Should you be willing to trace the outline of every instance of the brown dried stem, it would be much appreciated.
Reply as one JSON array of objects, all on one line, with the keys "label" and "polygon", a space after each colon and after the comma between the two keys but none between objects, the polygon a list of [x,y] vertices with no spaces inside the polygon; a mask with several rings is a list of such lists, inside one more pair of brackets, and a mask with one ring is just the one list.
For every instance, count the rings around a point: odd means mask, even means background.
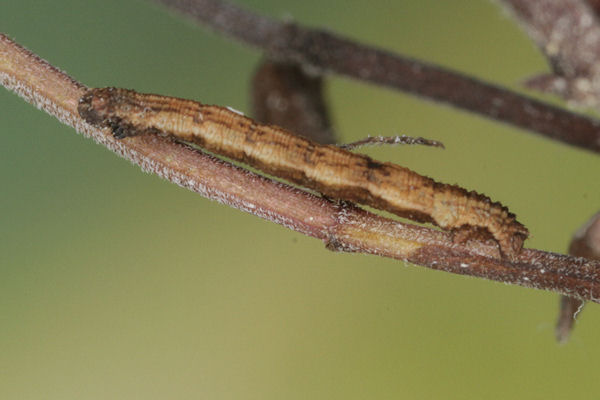
[{"label": "brown dried stem", "polygon": [[546,137],[600,153],[600,121],[570,112],[565,110],[443,68],[361,44],[327,32],[305,28],[295,24],[276,21],[253,13],[222,0],[156,0],[193,18],[197,21],[245,43],[261,48],[272,58],[301,65],[309,68],[338,74],[399,90],[438,101],[529,130],[536,132]]},{"label": "brown dried stem", "polygon": [[280,126],[319,143],[331,144],[336,142],[335,135],[331,125],[328,108],[325,100],[323,80],[321,76],[310,75],[295,64],[283,63],[270,60],[263,60],[257,69],[252,80],[252,106],[254,118],[261,122]]},{"label": "brown dried stem", "polygon": [[554,291],[592,301],[600,302],[600,262],[528,249],[524,249],[514,262],[496,258],[497,248],[494,242],[470,242],[464,245],[453,244],[449,233],[428,228],[406,224],[378,216],[349,204],[337,204],[292,187],[255,174],[157,135],[147,135],[119,141],[113,138],[108,129],[100,130],[85,123],[77,113],[77,102],[86,88],[0,33],[0,81],[6,87],[40,108],[146,170],[209,198],[280,224],[297,231],[323,240],[331,250],[368,253],[403,260],[430,268],[534,288]]}]

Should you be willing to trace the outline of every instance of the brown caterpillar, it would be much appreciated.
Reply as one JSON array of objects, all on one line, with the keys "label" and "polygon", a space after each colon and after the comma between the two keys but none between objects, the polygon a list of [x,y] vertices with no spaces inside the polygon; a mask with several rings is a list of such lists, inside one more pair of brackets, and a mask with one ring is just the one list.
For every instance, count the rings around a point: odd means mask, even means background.
[{"label": "brown caterpillar", "polygon": [[440,183],[395,164],[377,161],[365,155],[353,153],[334,145],[319,144],[275,126],[261,124],[247,117],[223,107],[202,104],[194,101],[115,88],[90,89],[79,100],[78,112],[88,123],[101,127],[110,127],[115,137],[120,138],[150,133],[165,133],[187,142],[194,143],[210,151],[247,164],[264,172],[317,191],[328,197],[360,203],[420,222],[429,222],[457,233],[456,237],[463,239],[483,233],[492,236],[498,242],[502,254],[511,258],[517,257],[529,232],[507,208],[483,195],[454,185]]}]

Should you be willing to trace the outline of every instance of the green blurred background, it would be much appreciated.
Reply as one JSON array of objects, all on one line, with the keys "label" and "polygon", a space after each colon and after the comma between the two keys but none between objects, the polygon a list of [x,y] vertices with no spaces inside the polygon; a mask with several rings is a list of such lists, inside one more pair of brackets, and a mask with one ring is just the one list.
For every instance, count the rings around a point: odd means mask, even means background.
[{"label": "green blurred background", "polygon": [[[561,347],[553,340],[558,295],[432,271],[385,258],[327,252],[321,242],[208,200],[146,173],[2,89],[0,93],[2,191],[0,197],[0,399],[138,399],[475,398],[595,398],[600,387],[595,368],[600,357],[598,305],[586,307],[570,343]],[[400,147],[368,149],[368,153],[380,159],[393,161],[441,180],[481,191],[509,206],[533,234],[527,246],[564,253],[572,233],[598,209],[600,157],[482,118],[359,82],[334,77],[328,80],[328,96],[338,131],[345,142],[373,134],[407,134],[443,140],[447,150]],[[249,111],[249,81],[261,54],[200,28],[147,0],[33,1],[0,0],[0,27],[5,33],[89,86],[119,86],[195,99]],[[443,65],[517,90],[522,79],[547,69],[546,62],[522,32],[492,3],[485,0],[438,1],[278,0],[239,0],[243,5],[276,18],[293,18],[310,26],[325,27],[355,39]]]}]

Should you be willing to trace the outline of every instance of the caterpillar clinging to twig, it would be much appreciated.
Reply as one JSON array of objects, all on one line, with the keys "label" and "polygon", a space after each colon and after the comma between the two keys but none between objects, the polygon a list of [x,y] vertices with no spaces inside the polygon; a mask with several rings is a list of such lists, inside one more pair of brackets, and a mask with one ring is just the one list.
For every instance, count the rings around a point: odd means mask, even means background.
[{"label": "caterpillar clinging to twig", "polygon": [[276,126],[261,124],[227,108],[203,104],[195,101],[151,94],[144,94],[129,90],[116,88],[90,89],[80,100],[78,111],[87,122],[100,127],[110,127],[115,137],[120,138],[150,133],[165,133],[184,141],[194,143],[210,151],[247,164],[264,172],[317,191],[329,197],[359,203],[390,212],[420,222],[429,222],[456,233],[462,238],[486,232],[496,240],[502,253],[510,258],[517,257],[529,232],[507,208],[483,195],[457,186],[441,183],[393,163],[376,161],[366,155],[354,153],[334,145],[322,145],[294,134]]}]

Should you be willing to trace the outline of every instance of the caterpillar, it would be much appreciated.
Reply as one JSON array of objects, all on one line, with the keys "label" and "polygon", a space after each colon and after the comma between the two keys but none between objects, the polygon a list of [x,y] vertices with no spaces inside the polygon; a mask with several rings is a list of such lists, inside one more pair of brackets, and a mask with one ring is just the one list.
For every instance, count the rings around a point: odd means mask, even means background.
[{"label": "caterpillar", "polygon": [[420,222],[428,222],[455,233],[455,238],[462,240],[483,234],[496,240],[503,256],[514,259],[520,252],[529,232],[506,207],[484,195],[453,185],[438,182],[404,167],[388,162],[381,162],[362,154],[354,153],[335,145],[324,145],[296,135],[280,127],[259,123],[225,107],[204,104],[194,101],[152,94],[145,94],[118,88],[96,88],[88,90],[80,99],[78,109],[80,116],[95,127],[111,127],[114,136],[119,139],[144,134],[167,134],[186,142],[193,143],[209,151],[246,164],[266,173],[319,192],[328,197],[363,204]]}]

